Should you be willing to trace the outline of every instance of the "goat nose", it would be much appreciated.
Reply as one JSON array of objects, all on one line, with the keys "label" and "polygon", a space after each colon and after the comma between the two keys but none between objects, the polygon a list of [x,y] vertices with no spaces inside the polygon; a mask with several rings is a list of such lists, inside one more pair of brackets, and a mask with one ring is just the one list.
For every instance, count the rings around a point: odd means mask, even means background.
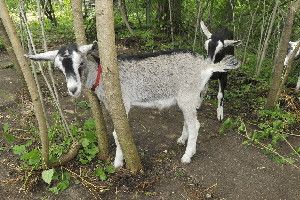
[{"label": "goat nose", "polygon": [[74,95],[76,93],[77,89],[77,87],[73,87],[68,90]]}]

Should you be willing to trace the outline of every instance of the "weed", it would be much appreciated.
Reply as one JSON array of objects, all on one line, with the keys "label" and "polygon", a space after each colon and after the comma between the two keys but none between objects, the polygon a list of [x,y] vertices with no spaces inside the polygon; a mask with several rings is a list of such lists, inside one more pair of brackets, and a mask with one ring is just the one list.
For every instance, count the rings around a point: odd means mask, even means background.
[{"label": "weed", "polygon": [[111,174],[115,173],[115,169],[113,165],[109,164],[103,165],[102,163],[102,165],[97,167],[95,170],[95,175],[102,181],[108,180],[107,179],[109,174]]},{"label": "weed", "polygon": [[4,123],[2,128],[3,134],[3,135],[5,139],[9,144],[13,143],[16,139],[11,133],[10,135],[10,125],[8,123]]}]

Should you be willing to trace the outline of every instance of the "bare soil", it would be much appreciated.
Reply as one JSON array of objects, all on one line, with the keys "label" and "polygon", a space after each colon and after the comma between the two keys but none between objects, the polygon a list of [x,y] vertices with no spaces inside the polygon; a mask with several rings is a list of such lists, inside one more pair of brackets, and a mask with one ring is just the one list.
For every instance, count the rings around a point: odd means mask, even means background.
[{"label": "bare soil", "polygon": [[[74,178],[70,188],[56,196],[48,191],[46,185],[40,178],[40,172],[34,175],[26,191],[22,191],[24,173],[17,170],[19,162],[10,149],[10,145],[1,137],[0,142],[0,147],[5,147],[4,151],[0,152],[0,199],[6,200],[21,199],[61,199],[65,200],[84,199],[151,199],[155,200],[162,199],[188,199],[192,200],[203,199],[237,199],[242,200],[263,199],[278,200],[276,199],[296,200],[300,199],[300,171],[289,165],[281,165],[275,163],[259,149],[252,146],[242,145],[243,138],[234,132],[223,135],[218,134],[221,123],[216,120],[216,108],[205,101],[203,106],[197,114],[201,125],[198,141],[197,153],[193,158],[191,163],[187,165],[181,164],[180,159],[184,152],[185,147],[176,144],[176,140],[181,134],[183,123],[183,118],[179,108],[175,107],[161,111],[150,109],[133,108],[129,116],[134,135],[144,166],[144,174],[132,176],[122,168],[105,182],[97,181],[92,177],[84,177],[96,186],[105,186],[108,190],[104,192],[95,192],[82,181],[76,182]],[[35,123],[30,102],[21,80],[17,75],[14,68],[1,67],[0,72],[0,131],[4,122],[8,122],[12,126],[13,134],[17,137],[19,142],[25,142],[27,137],[32,137],[23,131],[28,129],[29,122]],[[74,100],[68,97],[65,91],[64,85],[58,82],[63,110],[67,113],[68,121],[81,120],[88,115],[90,111],[82,110],[75,106]],[[72,161],[66,168],[77,174],[95,166],[80,166],[77,161]],[[229,115],[239,115],[239,110],[229,109],[230,103],[225,102],[225,118]],[[113,158],[114,150],[113,144],[111,148]],[[51,108],[47,107],[47,111],[51,113]]]}]

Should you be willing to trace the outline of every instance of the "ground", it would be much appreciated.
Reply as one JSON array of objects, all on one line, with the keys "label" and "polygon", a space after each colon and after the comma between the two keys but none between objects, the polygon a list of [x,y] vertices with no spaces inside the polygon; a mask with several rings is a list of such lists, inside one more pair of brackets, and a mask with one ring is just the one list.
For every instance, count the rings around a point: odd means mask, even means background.
[{"label": "ground", "polygon": [[[70,188],[63,192],[55,195],[47,191],[46,185],[40,178],[33,181],[27,192],[21,190],[23,181],[18,180],[21,174],[17,170],[18,161],[9,148],[0,153],[0,189],[1,199],[65,199],[123,199],[188,199],[192,200],[203,199],[269,199],[273,200],[280,199],[300,199],[300,170],[288,165],[281,165],[274,162],[258,148],[242,144],[243,137],[233,132],[222,135],[218,133],[221,123],[216,119],[216,107],[206,102],[197,114],[201,125],[197,146],[197,152],[190,164],[181,164],[180,159],[184,152],[185,147],[176,144],[176,140],[180,136],[183,124],[183,117],[178,107],[161,111],[150,109],[133,108],[129,115],[130,121],[138,148],[141,155],[145,173],[134,177],[122,168],[105,182],[95,181],[92,177],[88,177],[94,184],[107,187],[108,191],[100,193],[91,191],[91,187],[84,186],[83,182],[73,182]],[[6,122],[12,125],[16,137],[33,117],[29,116],[32,111],[26,92],[23,88],[22,83],[14,68],[6,67],[7,55],[2,53],[0,57],[2,59],[0,67],[0,126]],[[81,113],[74,107],[74,100],[68,97],[63,84],[58,84],[63,110],[67,113]],[[82,169],[74,160],[66,168],[80,175]],[[10,147],[7,143],[0,137],[0,147]],[[238,110],[230,110],[231,114],[238,115]],[[225,119],[230,114],[226,112],[227,104],[225,108]],[[111,144],[111,156],[115,155]],[[27,138],[18,138],[23,141]]]}]

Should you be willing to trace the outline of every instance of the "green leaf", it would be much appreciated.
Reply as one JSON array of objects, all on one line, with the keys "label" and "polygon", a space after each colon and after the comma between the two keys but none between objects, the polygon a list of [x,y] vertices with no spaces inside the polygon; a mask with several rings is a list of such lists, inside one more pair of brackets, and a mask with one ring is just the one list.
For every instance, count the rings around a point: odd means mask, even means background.
[{"label": "green leaf", "polygon": [[16,139],[14,136],[6,132],[4,132],[4,137],[5,139],[9,144],[13,143]]},{"label": "green leaf", "polygon": [[58,194],[59,193],[59,189],[56,185],[55,187],[49,188],[49,191],[55,194]]},{"label": "green leaf", "polygon": [[107,176],[103,168],[97,168],[95,172],[96,176],[98,176],[101,181],[103,181],[107,180]]},{"label": "green leaf", "polygon": [[34,166],[36,166],[40,164],[41,162],[41,152],[37,149],[33,149],[33,150],[27,153],[23,154],[21,158],[23,161],[27,161],[29,165]]},{"label": "green leaf", "polygon": [[66,179],[62,181],[57,184],[57,189],[58,187],[59,191],[63,191],[67,189],[70,185],[70,183],[68,179]]},{"label": "green leaf", "polygon": [[223,123],[219,131],[222,135],[223,134],[227,131],[233,128],[235,124],[233,119],[229,118],[227,118]]},{"label": "green leaf", "polygon": [[54,169],[50,169],[48,170],[44,170],[42,173],[42,178],[46,183],[50,185],[51,181],[53,180],[53,176],[55,171]]},{"label": "green leaf", "polygon": [[82,140],[82,145],[83,147],[87,147],[90,143],[90,141],[88,139],[84,138]]},{"label": "green leaf", "polygon": [[0,147],[0,153],[4,151],[5,149],[5,147]]},{"label": "green leaf", "polygon": [[106,166],[105,168],[105,172],[109,173],[110,174],[116,173],[115,172],[116,170],[114,166],[110,164],[111,165]]},{"label": "green leaf", "polygon": [[8,123],[4,123],[2,129],[4,133],[8,133],[10,129],[10,125]]},{"label": "green leaf", "polygon": [[15,145],[13,148],[13,153],[17,155],[22,155],[27,152],[26,150],[26,146],[24,145]]}]

